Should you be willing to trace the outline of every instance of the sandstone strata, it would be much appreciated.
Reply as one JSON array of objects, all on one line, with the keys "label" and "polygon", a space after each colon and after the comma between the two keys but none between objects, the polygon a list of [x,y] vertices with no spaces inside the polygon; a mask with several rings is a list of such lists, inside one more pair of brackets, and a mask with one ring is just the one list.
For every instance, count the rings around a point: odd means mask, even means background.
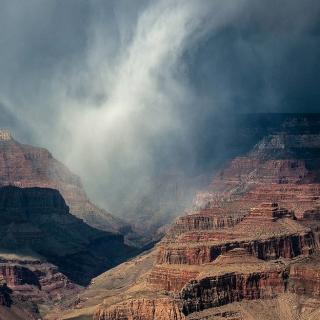
[{"label": "sandstone strata", "polygon": [[95,315],[95,319],[104,320],[114,319],[133,320],[165,320],[169,319],[176,320],[184,320],[186,319],[184,315],[181,311],[181,302],[166,298],[155,299],[137,299],[129,301],[113,306],[108,309],[100,309]]},{"label": "sandstone strata", "polygon": [[0,280],[8,286],[12,290],[14,295],[23,296],[30,300],[39,303],[47,303],[62,300],[65,296],[73,295],[80,291],[80,287],[68,279],[64,274],[60,273],[57,267],[49,263],[39,260],[27,258],[27,259],[17,256],[13,258],[11,254],[11,257],[0,257],[1,261],[0,266]]},{"label": "sandstone strata", "polygon": [[312,253],[315,248],[314,238],[311,229],[303,226],[295,221],[287,210],[279,208],[277,204],[269,203],[263,203],[260,207],[252,208],[251,212],[240,222],[233,227],[220,230],[212,230],[183,233],[179,238],[174,241],[165,239],[160,246],[160,253],[158,259],[158,263],[175,264],[202,264],[212,262],[222,253],[238,247],[244,248],[254,255],[261,259],[266,260],[281,258],[292,258],[298,255]]}]

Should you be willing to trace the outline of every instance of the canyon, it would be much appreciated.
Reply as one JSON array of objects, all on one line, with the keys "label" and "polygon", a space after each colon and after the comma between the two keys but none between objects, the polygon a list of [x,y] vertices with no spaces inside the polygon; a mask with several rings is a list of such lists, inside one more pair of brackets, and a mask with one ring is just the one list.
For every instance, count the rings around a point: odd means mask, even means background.
[{"label": "canyon", "polygon": [[[67,304],[48,315],[47,319],[141,320],[174,319],[256,320],[261,319],[318,319],[320,313],[319,290],[319,278],[320,184],[320,134],[316,132],[316,126],[294,121],[286,124],[290,128],[289,132],[274,132],[266,136],[245,154],[236,157],[215,174],[207,188],[198,192],[191,207],[173,223],[163,239],[151,250],[95,278],[87,288],[79,294],[80,298],[76,306],[71,298]],[[66,305],[73,306],[70,310]]]}]

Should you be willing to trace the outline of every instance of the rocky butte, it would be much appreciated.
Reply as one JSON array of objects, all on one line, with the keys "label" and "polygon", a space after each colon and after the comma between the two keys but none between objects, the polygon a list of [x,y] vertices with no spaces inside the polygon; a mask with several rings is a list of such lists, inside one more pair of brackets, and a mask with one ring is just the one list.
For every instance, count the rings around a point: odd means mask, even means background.
[{"label": "rocky butte", "polygon": [[282,320],[305,319],[314,320],[320,318],[320,257],[319,253],[320,209],[320,125],[299,119],[284,123],[282,132],[268,134],[247,153],[233,159],[214,176],[208,188],[199,192],[195,198],[193,207],[176,221],[162,240],[154,249],[95,278],[87,289],[81,292],[77,301],[71,300],[57,311],[47,315],[48,319],[142,320],[184,320],[189,319],[242,320],[277,319]]}]

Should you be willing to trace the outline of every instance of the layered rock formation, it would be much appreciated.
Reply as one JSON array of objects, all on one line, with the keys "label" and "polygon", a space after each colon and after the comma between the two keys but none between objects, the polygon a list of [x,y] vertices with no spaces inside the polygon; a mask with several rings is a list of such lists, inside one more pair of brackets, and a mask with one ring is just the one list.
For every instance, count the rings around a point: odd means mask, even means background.
[{"label": "layered rock formation", "polygon": [[295,211],[296,216],[302,217],[304,212],[315,208],[319,202],[319,191],[320,173],[319,169],[320,153],[320,134],[314,134],[288,135],[282,134],[275,134],[267,137],[257,144],[254,149],[245,156],[235,158],[229,165],[215,176],[208,189],[198,194],[194,202],[196,208],[216,206],[221,206],[231,209],[235,207],[246,211],[250,208],[264,201],[269,201],[276,202],[287,209]]},{"label": "layered rock formation", "polygon": [[84,190],[79,177],[74,174],[65,166],[54,158],[50,152],[45,149],[19,143],[14,140],[10,132],[5,130],[0,130],[0,186],[5,186],[9,185],[26,188],[27,187],[35,187],[50,188],[59,190],[66,202],[70,208],[71,213],[80,218],[93,227],[107,231],[126,234],[131,231],[130,226],[104,210],[97,207],[89,200]]},{"label": "layered rock formation", "polygon": [[293,292],[297,294],[308,294],[316,298],[320,298],[320,259],[318,255],[316,255],[302,262],[294,264],[290,267],[290,287],[289,289]]},{"label": "layered rock formation", "polygon": [[[202,143],[194,147],[193,157],[195,161],[193,168],[184,167],[185,160],[178,162],[170,161],[170,167],[157,166],[153,176],[141,186],[137,186],[132,193],[123,195],[118,203],[114,205],[119,213],[128,220],[145,237],[156,239],[167,231],[162,226],[170,223],[186,209],[191,205],[195,192],[207,185],[213,172],[217,172],[228,161],[239,155],[243,155],[255,145],[261,139],[269,135],[273,135],[278,132],[282,132],[289,136],[288,141],[292,136],[303,135],[319,135],[320,118],[319,114],[256,114],[230,114],[226,117],[217,116],[211,120],[211,126],[216,129],[204,133]],[[299,159],[294,155],[286,158],[289,162],[293,158],[297,163]],[[253,162],[250,158],[242,157],[244,161]],[[306,139],[301,138],[299,142],[304,144]],[[269,170],[266,165],[265,175]],[[189,155],[181,156],[183,160]],[[233,170],[237,171],[237,164]]]},{"label": "layered rock formation", "polygon": [[96,313],[95,318],[100,319],[114,319],[137,320],[147,320],[151,319],[164,320],[170,319],[175,320],[185,320],[185,316],[181,312],[181,302],[166,298],[152,299],[145,299],[136,299],[123,303],[113,306],[108,309],[101,309]]},{"label": "layered rock formation", "polygon": [[0,308],[0,319],[14,319],[41,319],[39,308],[42,308],[42,313],[56,304],[76,295],[80,292],[81,287],[74,283],[59,271],[57,267],[47,262],[43,259],[38,259],[20,255],[0,253],[0,282],[6,290],[3,296],[4,300],[0,298],[2,305],[7,308]]},{"label": "layered rock formation", "polygon": [[252,208],[250,214],[233,227],[217,230],[214,228],[210,230],[200,230],[196,232],[192,231],[183,234],[173,241],[170,239],[166,239],[162,242],[158,259],[158,263],[163,264],[185,264],[194,265],[208,263],[212,262],[221,254],[234,248],[239,247],[245,248],[247,251],[261,259],[266,260],[281,258],[292,258],[298,255],[312,253],[315,247],[314,238],[311,229],[305,227],[293,220],[288,211],[280,208],[275,203],[263,203],[259,208]]},{"label": "layered rock formation", "polygon": [[37,303],[49,304],[63,299],[80,291],[80,287],[76,284],[72,282],[63,274],[59,271],[57,267],[40,259],[28,258],[14,255],[2,254],[1,256],[0,271],[0,282],[5,283],[10,289],[14,296],[24,297],[24,298]]},{"label": "layered rock formation", "polygon": [[[118,266],[116,273],[107,273],[97,279],[81,296],[89,299],[78,305],[77,313],[73,311],[66,314],[66,318],[89,314],[98,320],[124,320],[133,319],[156,320],[160,310],[166,309],[167,319],[259,319],[259,313],[255,315],[248,312],[249,300],[257,300],[262,306],[265,300],[267,305],[274,306],[276,302],[281,308],[275,313],[264,308],[262,313],[265,319],[296,319],[302,315],[306,316],[305,310],[309,310],[311,315],[319,315],[320,305],[312,302],[319,294],[319,248],[320,212],[319,208],[320,184],[320,136],[312,127],[312,132],[289,134],[276,134],[265,137],[250,153],[235,159],[216,175],[208,188],[198,194],[194,201],[194,207],[174,223],[163,240],[149,253],[130,262],[130,269],[136,276],[128,282],[119,284],[118,280],[126,265]],[[138,271],[141,266],[141,260],[150,262],[142,274]],[[98,293],[99,300],[89,300]],[[296,301],[297,308],[287,306]]]}]

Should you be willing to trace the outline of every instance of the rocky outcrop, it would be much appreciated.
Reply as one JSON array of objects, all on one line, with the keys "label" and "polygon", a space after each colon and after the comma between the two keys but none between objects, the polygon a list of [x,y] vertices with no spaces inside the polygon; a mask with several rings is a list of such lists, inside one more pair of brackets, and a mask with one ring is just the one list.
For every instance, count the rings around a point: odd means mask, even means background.
[{"label": "rocky outcrop", "polygon": [[10,288],[15,289],[20,286],[27,285],[29,285],[34,286],[39,288],[40,284],[38,279],[35,273],[34,273],[24,266],[7,263],[2,263],[0,266],[0,281],[4,281]]},{"label": "rocky outcrop", "polygon": [[271,271],[265,272],[256,272],[248,274],[230,273],[223,274],[222,276],[209,276],[196,281],[193,281],[185,286],[181,292],[181,297],[184,302],[183,310],[184,314],[188,314],[210,308],[215,307],[245,299],[250,300],[264,298],[271,298],[285,292],[285,280],[286,276],[282,271]]},{"label": "rocky outcrop", "polygon": [[[256,145],[254,149],[245,156],[238,157],[233,160],[222,170],[215,176],[207,190],[199,193],[195,199],[194,204],[196,208],[226,205],[230,202],[232,208],[237,202],[237,207],[247,210],[260,202],[267,201],[272,201],[277,202],[282,206],[291,209],[290,204],[296,205],[292,209],[298,209],[297,204],[301,198],[301,209],[310,209],[315,204],[314,197],[320,197],[316,190],[319,190],[320,176],[318,168],[320,147],[320,134],[300,134],[294,135],[278,134],[274,134],[264,138],[261,142]],[[291,193],[296,201],[289,201]],[[296,214],[304,214],[301,211]]]},{"label": "rocky outcrop", "polygon": [[158,259],[158,264],[179,264],[200,265],[214,261],[218,256],[226,251],[236,248],[244,248],[256,256],[261,259],[268,260],[281,258],[292,258],[302,254],[311,254],[314,250],[314,242],[311,231],[310,233],[301,236],[297,235],[278,237],[280,238],[274,237],[269,239],[263,240],[241,241],[227,242],[219,244],[210,244],[206,245],[202,244],[190,246],[185,245],[184,247],[178,245],[176,246],[162,246]]},{"label": "rocky outcrop", "polygon": [[320,256],[316,256],[304,261],[297,263],[293,264],[290,268],[290,290],[296,294],[300,294],[312,296],[318,298],[320,295]]},{"label": "rocky outcrop", "polygon": [[0,305],[8,307],[10,307],[12,303],[11,295],[12,291],[10,288],[9,289],[6,283],[1,282],[0,285]]},{"label": "rocky outcrop", "polygon": [[200,271],[196,269],[191,269],[175,267],[171,267],[164,265],[157,265],[154,266],[150,275],[148,278],[148,283],[153,287],[158,290],[162,290],[175,292],[179,292],[185,285],[187,283],[194,279],[198,276]]},{"label": "rocky outcrop", "polygon": [[6,283],[0,280],[0,320],[37,320],[41,319],[41,315],[37,306],[32,300],[32,296],[22,296],[20,295],[9,287],[8,287]]},{"label": "rocky outcrop", "polygon": [[5,283],[10,289],[13,296],[39,304],[43,303],[49,305],[65,299],[67,297],[77,294],[80,290],[81,287],[72,282],[53,265],[44,261],[17,256],[9,255],[6,257],[0,256],[1,261],[0,266],[0,282]]},{"label": "rocky outcrop", "polygon": [[[172,303],[179,300],[179,311],[184,316],[239,301],[257,299],[270,299],[281,296],[287,292],[298,292],[302,286],[316,292],[318,284],[312,285],[308,278],[303,276],[299,279],[296,267],[289,269],[294,258],[304,261],[314,253],[316,249],[314,234],[311,228],[302,224],[295,219],[293,212],[283,208],[272,202],[267,202],[253,208],[237,222],[229,225],[220,225],[199,221],[197,214],[223,214],[223,210],[200,211],[195,214],[196,219],[182,217],[181,225],[188,226],[186,221],[191,222],[190,227],[177,229],[178,221],[172,228],[168,235],[157,247],[158,254],[156,263],[146,277],[144,282],[135,286],[139,288],[138,293],[128,292],[136,298],[115,305],[111,304],[101,305],[98,309],[96,315],[97,319],[117,320],[121,319],[157,319],[147,312],[147,307],[139,302],[152,299],[151,310],[157,310],[153,304],[161,303],[162,295],[166,294],[171,302],[167,309],[172,312]],[[309,272],[309,278],[315,277],[315,272]],[[168,319],[175,319],[171,314]],[[300,269],[301,263],[296,262]],[[315,216],[310,214],[309,219]]]},{"label": "rocky outcrop", "polygon": [[252,208],[251,212],[240,222],[233,227],[215,231],[210,230],[199,232],[188,232],[181,234],[179,238],[174,241],[164,240],[160,246],[160,251],[158,257],[158,264],[192,264],[199,265],[213,261],[221,254],[225,252],[238,247],[243,248],[260,259],[267,260],[282,258],[291,258],[303,254],[311,254],[315,249],[315,243],[313,234],[310,228],[305,227],[293,220],[292,214],[287,210],[279,208],[277,204],[271,203],[264,203],[256,208]]},{"label": "rocky outcrop", "polygon": [[202,209],[198,211],[192,212],[180,217],[173,225],[168,234],[168,237],[175,237],[179,236],[184,233],[189,232],[193,232],[209,230],[214,230],[228,228],[233,227],[243,219],[244,215],[236,212],[229,212],[221,208],[213,207],[214,208]]},{"label": "rocky outcrop", "polygon": [[184,320],[186,319],[184,315],[181,311],[181,302],[179,301],[167,298],[162,298],[160,299],[142,299],[132,300],[116,305],[111,308],[107,309],[102,308],[97,311],[94,317],[95,320],[111,320],[115,319],[128,320],[166,320],[170,319],[175,320]]}]

